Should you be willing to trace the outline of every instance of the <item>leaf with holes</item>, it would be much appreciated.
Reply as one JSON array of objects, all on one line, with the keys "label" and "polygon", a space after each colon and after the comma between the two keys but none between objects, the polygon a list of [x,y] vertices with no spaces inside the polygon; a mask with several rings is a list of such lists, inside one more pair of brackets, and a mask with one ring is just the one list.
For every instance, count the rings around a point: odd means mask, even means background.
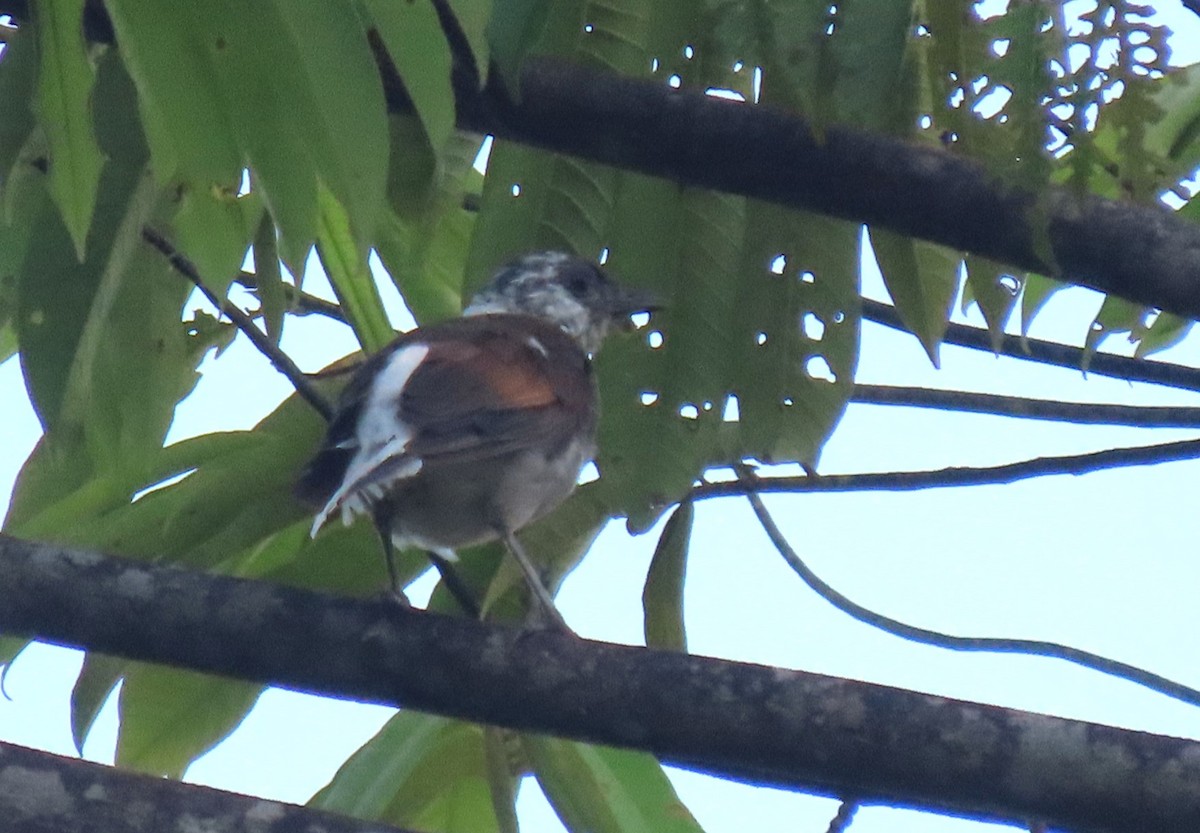
[{"label": "leaf with holes", "polygon": [[1107,296],[1089,328],[1085,341],[1082,363],[1082,370],[1086,373],[1093,356],[1103,341],[1111,335],[1119,333],[1133,333],[1143,331],[1150,310],[1143,305],[1114,296]]},{"label": "leaf with holes", "polygon": [[1004,337],[1004,328],[1018,297],[1023,281],[1023,273],[1016,277],[1012,271],[989,259],[976,255],[969,254],[965,257],[966,273],[966,284],[964,288],[964,311],[967,304],[968,289],[972,300],[978,305],[987,325],[993,350],[998,353]]}]

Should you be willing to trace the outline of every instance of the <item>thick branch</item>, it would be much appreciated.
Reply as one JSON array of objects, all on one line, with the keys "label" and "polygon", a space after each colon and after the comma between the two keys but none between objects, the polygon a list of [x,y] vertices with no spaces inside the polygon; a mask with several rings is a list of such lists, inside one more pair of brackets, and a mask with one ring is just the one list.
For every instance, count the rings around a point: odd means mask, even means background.
[{"label": "thick branch", "polygon": [[1200,823],[1200,744],[782,669],[581,640],[555,633],[521,631],[399,608],[388,601],[365,602],[66,550],[0,536],[0,630],[142,660],[162,662],[314,692],[416,708],[521,730],[530,730],[651,751],[671,762],[741,778],[998,819],[1038,818],[1075,831],[1193,832]]},{"label": "thick branch", "polygon": [[[1200,317],[1200,228],[1157,206],[1144,206],[1079,195],[1052,186],[1036,193],[1002,185],[981,164],[939,148],[839,126],[828,127],[818,136],[802,117],[763,106],[750,106],[646,80],[614,76],[548,58],[528,59],[520,76],[520,104],[512,104],[496,86],[497,73],[480,101],[469,100],[472,91],[458,89],[461,126],[549,149],[682,182],[875,225],[1114,294],[1191,318]],[[1038,245],[1044,225],[1047,245]]]},{"label": "thick branch", "polygon": [[0,817],[5,833],[84,833],[89,830],[122,833],[194,830],[209,833],[287,833],[300,830],[327,833],[400,832],[398,828],[348,818],[321,811],[118,770],[110,767],[0,742]]}]

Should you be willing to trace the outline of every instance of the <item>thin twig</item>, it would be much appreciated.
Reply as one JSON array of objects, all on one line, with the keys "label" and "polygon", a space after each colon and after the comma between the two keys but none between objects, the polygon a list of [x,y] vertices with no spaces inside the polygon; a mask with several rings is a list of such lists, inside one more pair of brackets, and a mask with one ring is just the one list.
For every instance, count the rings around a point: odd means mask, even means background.
[{"label": "thin twig", "polygon": [[[952,322],[948,325],[943,341],[947,344],[985,351],[1042,364],[1080,370],[1084,365],[1085,351],[1081,348],[1054,342],[1008,335],[1003,336],[999,351],[994,351],[990,333],[983,328]],[[1094,352],[1088,361],[1087,372],[1132,381],[1145,382],[1183,389],[1200,391],[1200,369],[1182,365],[1117,356],[1109,353]],[[862,315],[864,319],[897,330],[909,332],[893,306],[863,297],[862,302]]]},{"label": "thin twig", "polygon": [[957,636],[908,624],[875,612],[850,600],[824,581],[800,558],[776,524],[758,494],[757,478],[742,465],[739,472],[745,494],[766,534],[788,564],[812,590],[840,611],[863,623],[908,640],[952,650],[1000,653],[1012,653],[1059,658],[1108,675],[1130,681],[1192,705],[1200,705],[1200,691],[1141,668],[1076,648],[1042,640]]},{"label": "thin twig", "polygon": [[[1002,465],[985,467],[953,467],[937,470],[843,474],[812,476],[758,478],[753,489],[760,493],[838,492],[867,491],[911,491],[934,488],[1005,484],[1029,478],[1057,475],[1079,475],[1114,468],[1162,463],[1200,457],[1200,438],[1154,445],[1118,448],[1076,455],[1035,458]],[[746,495],[747,486],[739,481],[705,482],[692,487],[689,498],[700,500],[721,497]]]},{"label": "thin twig", "polygon": [[900,406],[995,415],[1081,424],[1093,424],[1164,428],[1191,428],[1200,425],[1200,407],[1146,406],[1068,402],[963,391],[897,386],[857,384],[850,400],[856,403]]},{"label": "thin twig", "polygon": [[142,230],[142,238],[166,257],[171,266],[195,285],[215,308],[223,312],[270,362],[274,368],[288,379],[296,390],[327,422],[332,419],[333,409],[294,362],[274,344],[255,325],[251,317],[233,304],[225,303],[205,286],[195,266],[155,229],[145,225]]},{"label": "thin twig", "polygon": [[[286,299],[289,305],[289,312],[296,315],[318,314],[346,324],[346,319],[341,307],[336,303],[303,291],[294,285],[284,282],[283,286]],[[235,277],[235,281],[247,290],[254,291],[258,288],[258,277],[253,273],[242,271]]]},{"label": "thin twig", "polygon": [[849,826],[860,805],[857,801],[851,800],[843,800],[836,813],[828,825],[826,833],[843,833]]}]

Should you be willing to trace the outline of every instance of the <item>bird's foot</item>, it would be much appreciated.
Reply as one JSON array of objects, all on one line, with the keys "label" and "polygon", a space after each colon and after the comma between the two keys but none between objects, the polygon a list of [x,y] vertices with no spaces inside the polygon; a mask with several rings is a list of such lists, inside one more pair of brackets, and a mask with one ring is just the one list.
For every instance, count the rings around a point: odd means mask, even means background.
[{"label": "bird's foot", "polygon": [[536,598],[523,623],[523,628],[532,631],[552,631],[575,637],[579,636],[570,627],[562,616],[552,604],[548,607],[544,604],[540,604]]},{"label": "bird's foot", "polygon": [[407,609],[412,609],[412,604],[402,589],[398,587],[391,587],[382,593],[382,597],[387,601],[399,607]]}]

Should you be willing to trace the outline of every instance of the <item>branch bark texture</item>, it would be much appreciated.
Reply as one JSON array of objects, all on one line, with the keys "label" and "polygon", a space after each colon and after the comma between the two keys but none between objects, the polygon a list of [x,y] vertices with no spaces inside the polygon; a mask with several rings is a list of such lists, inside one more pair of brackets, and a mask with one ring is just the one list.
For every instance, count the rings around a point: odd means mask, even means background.
[{"label": "branch bark texture", "polygon": [[782,669],[586,641],[555,633],[522,631],[403,609],[387,601],[365,602],[135,562],[0,536],[0,630],[143,660],[166,663],[307,691],[426,710],[480,722],[647,750],[665,761],[743,779],[995,819],[1043,819],[1056,826],[1077,831],[1191,833],[1200,825],[1200,747],[1197,743]]},{"label": "branch bark texture", "polygon": [[115,768],[7,744],[0,745],[0,825],[6,833],[145,833],[149,831],[202,831],[206,833],[366,833],[403,833],[398,828],[357,820],[307,808],[119,770]]}]

